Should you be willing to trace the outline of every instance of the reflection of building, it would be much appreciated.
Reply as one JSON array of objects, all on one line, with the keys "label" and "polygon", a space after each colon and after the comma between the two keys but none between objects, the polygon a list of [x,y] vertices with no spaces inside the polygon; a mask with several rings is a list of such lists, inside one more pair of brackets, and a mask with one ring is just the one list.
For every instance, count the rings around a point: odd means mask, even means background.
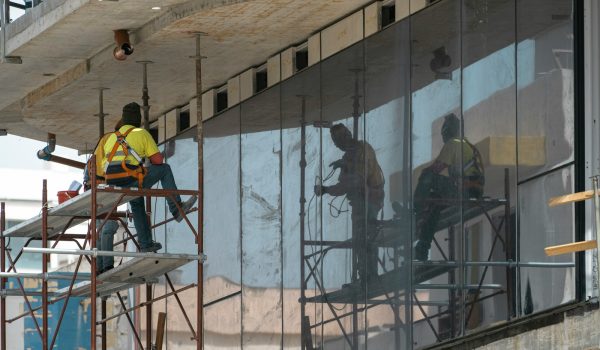
[{"label": "reflection of building", "polygon": [[[58,142],[85,152],[97,137],[98,87],[108,87],[103,102],[107,125],[113,125],[122,106],[141,95],[142,69],[135,60],[152,60],[148,73],[150,129],[166,151],[180,188],[198,187],[198,159],[203,161],[204,226],[205,236],[204,330],[206,349],[296,349],[419,348],[455,340],[470,348],[481,345],[494,327],[505,327],[507,335],[540,326],[526,320],[530,313],[549,313],[597,293],[591,286],[591,263],[573,256],[545,257],[542,247],[582,239],[591,228],[585,207],[547,208],[548,198],[590,187],[584,178],[598,171],[594,102],[597,86],[581,74],[584,65],[594,66],[596,39],[585,52],[579,38],[598,38],[594,28],[581,34],[583,4],[570,0],[500,0],[270,1],[188,2],[173,0],[163,4],[116,2],[76,3],[69,0],[60,3],[44,2],[7,27],[6,54],[23,58],[20,66],[0,65],[0,77],[16,86],[0,98],[0,122],[14,134],[43,139],[48,131],[58,134]],[[450,198],[437,198],[443,204],[429,257],[432,262],[412,263],[411,250],[417,236],[413,192],[422,171],[433,162],[443,145],[440,133],[443,119],[449,112],[461,117],[461,134],[480,150],[486,174],[483,199],[466,198],[459,190]],[[374,235],[360,244],[361,249],[376,249],[380,261],[376,277],[352,279],[356,242],[348,199],[313,196],[315,185],[332,185],[339,175],[328,166],[342,156],[330,138],[328,126],[343,122],[357,139],[372,144],[385,179],[385,204],[375,223],[362,223]],[[189,349],[197,346],[187,332],[190,327],[173,299],[158,302],[152,312],[167,311],[168,348]],[[170,225],[154,232],[169,252],[195,253],[193,238],[180,234],[183,226]],[[132,28],[135,50],[131,59],[117,63],[112,58],[112,29]],[[202,89],[197,91],[194,60],[188,58],[197,54],[190,33],[207,32],[201,39]],[[170,275],[179,287],[196,281],[196,266],[190,263]],[[182,301],[194,321],[199,306],[191,292],[183,292]],[[197,119],[203,120],[204,154],[198,158]],[[152,220],[168,219],[161,201],[153,202]],[[154,295],[170,292],[162,278],[153,288]],[[362,174],[354,174],[357,192],[366,194]],[[130,290],[129,301],[145,299],[145,291]],[[147,330],[143,311],[135,316],[138,329]],[[136,343],[130,337],[122,336],[108,345]],[[598,18],[593,0],[584,18]],[[65,45],[63,33],[80,33]],[[457,164],[465,157],[456,151]],[[527,324],[519,329],[512,320]]]}]

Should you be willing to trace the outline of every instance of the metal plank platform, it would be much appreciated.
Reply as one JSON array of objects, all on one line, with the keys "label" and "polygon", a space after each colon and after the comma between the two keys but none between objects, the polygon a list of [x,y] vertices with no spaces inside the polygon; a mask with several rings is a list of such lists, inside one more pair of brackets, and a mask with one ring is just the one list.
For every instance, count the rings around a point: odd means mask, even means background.
[{"label": "metal plank platform", "polygon": [[[121,290],[127,289],[136,285],[146,283],[156,283],[159,277],[188,263],[196,260],[183,258],[179,259],[136,258],[132,258],[115,268],[97,276],[97,292],[98,296],[106,296]],[[89,297],[91,292],[91,281],[84,281],[74,285],[72,292],[72,296]],[[57,296],[65,295],[68,291],[68,287],[55,291]]]},{"label": "metal plank platform", "polygon": [[[91,213],[91,190],[87,191],[64,202],[48,210],[48,237],[50,238],[62,232],[73,218],[70,227],[86,222]],[[4,237],[41,237],[42,227],[42,214],[38,215],[8,229],[4,233]],[[116,193],[97,191],[97,211],[98,215],[104,214],[111,210],[121,196]],[[121,202],[123,204],[139,196],[126,195]],[[99,188],[104,188],[100,185]]]},{"label": "metal plank platform", "polygon": [[[340,303],[347,304],[355,302],[359,304],[380,303],[382,301],[372,300],[387,293],[400,292],[405,293],[407,286],[407,277],[412,273],[407,268],[403,267],[388,272],[369,280],[367,284],[366,288],[361,288],[361,280],[351,284],[344,285],[341,289],[305,299],[305,302],[318,303]],[[415,267],[413,284],[419,284],[444,274],[456,268],[455,266],[431,265],[423,265]]]},{"label": "metal plank platform", "polygon": [[[464,205],[462,209],[458,206],[449,207],[443,210],[440,214],[440,218],[436,227],[436,232],[440,231],[461,223],[461,219],[467,221],[506,205],[507,201],[502,199],[481,198],[483,199],[471,199],[463,200]],[[368,242],[373,246],[381,248],[392,248],[410,244],[410,235],[411,229],[415,229],[412,225],[412,219],[409,213],[402,218],[379,221],[378,228],[378,235]],[[331,249],[341,249],[352,248],[352,239],[348,239],[344,241],[329,241],[325,242],[313,241],[307,241],[304,245],[311,246],[326,246],[323,252],[326,252]],[[441,201],[442,205],[448,205],[452,203],[459,203],[455,199],[453,202]]]}]

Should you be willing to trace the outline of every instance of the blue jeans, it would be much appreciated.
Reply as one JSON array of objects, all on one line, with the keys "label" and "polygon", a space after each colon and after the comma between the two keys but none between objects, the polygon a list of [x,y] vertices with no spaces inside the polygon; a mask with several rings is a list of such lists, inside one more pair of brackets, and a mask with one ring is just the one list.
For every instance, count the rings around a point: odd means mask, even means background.
[{"label": "blue jeans", "polygon": [[[96,246],[98,250],[109,251],[113,251],[113,239],[115,234],[118,229],[119,225],[117,221],[113,220],[108,220],[103,227],[100,233],[96,242]],[[114,257],[110,256],[98,256],[96,265],[96,270],[100,271],[109,266],[114,266]],[[96,226],[97,228],[101,225],[103,220],[97,219],[96,222]]]},{"label": "blue jeans", "polygon": [[[151,229],[146,214],[144,197],[139,197],[130,201],[134,224],[137,232],[140,248],[149,247],[152,243]],[[146,169],[147,171],[143,181],[143,188],[150,188],[160,181],[162,189],[176,190],[177,189],[171,168],[168,164],[162,164],[160,165],[152,165]],[[170,212],[174,214],[178,212],[176,204],[169,198],[167,198],[168,207]],[[132,179],[132,181],[122,187],[139,187],[137,179]],[[181,199],[179,195],[174,195],[175,201],[181,204]]]}]

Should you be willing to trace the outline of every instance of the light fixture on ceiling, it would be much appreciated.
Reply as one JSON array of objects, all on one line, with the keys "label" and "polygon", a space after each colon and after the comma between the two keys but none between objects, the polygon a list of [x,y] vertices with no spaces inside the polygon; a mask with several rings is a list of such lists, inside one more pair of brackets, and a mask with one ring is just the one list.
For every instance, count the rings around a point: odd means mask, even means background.
[{"label": "light fixture on ceiling", "polygon": [[134,49],[130,42],[129,35],[126,29],[114,30],[114,38],[117,45],[113,51],[113,55],[116,59],[121,61],[127,59],[125,58],[133,53]]},{"label": "light fixture on ceiling", "polygon": [[159,6],[155,6],[150,9],[154,10],[161,10],[161,7]]}]

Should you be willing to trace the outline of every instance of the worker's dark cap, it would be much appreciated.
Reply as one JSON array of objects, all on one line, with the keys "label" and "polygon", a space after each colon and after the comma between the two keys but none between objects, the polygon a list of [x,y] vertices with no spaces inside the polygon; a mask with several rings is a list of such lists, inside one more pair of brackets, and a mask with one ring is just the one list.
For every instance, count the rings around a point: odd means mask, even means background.
[{"label": "worker's dark cap", "polygon": [[141,127],[141,109],[139,104],[135,102],[131,102],[123,107],[122,115],[122,119],[123,125],[131,125],[137,127]]}]

